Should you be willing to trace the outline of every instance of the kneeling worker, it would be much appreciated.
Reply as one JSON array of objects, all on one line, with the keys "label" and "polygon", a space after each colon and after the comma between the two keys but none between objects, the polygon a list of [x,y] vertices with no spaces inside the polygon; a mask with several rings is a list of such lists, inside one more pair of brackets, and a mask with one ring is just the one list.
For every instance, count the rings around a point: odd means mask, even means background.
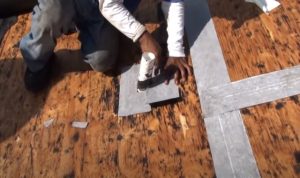
[{"label": "kneeling worker", "polygon": [[[42,0],[38,0],[38,3],[33,10],[31,31],[21,40],[20,47],[24,59],[27,66],[24,79],[25,85],[28,90],[33,92],[37,92],[45,88],[48,84],[50,80],[50,59],[53,55],[56,44],[56,39],[63,34],[66,33],[75,25],[79,31],[79,39],[81,42],[81,50],[84,59],[95,71],[104,72],[111,69],[114,65],[117,59],[118,53],[118,30],[134,42],[138,42],[141,48],[142,52],[152,52],[157,56],[158,62],[161,62],[160,53],[160,46],[156,41],[146,30],[144,26],[133,17],[132,13],[138,5],[141,0]],[[162,10],[167,20],[168,43],[168,58],[164,67],[171,67],[175,69],[175,82],[178,84],[187,80],[188,75],[191,75],[191,70],[186,61],[183,44],[184,28],[184,0],[164,0],[162,3]]]}]

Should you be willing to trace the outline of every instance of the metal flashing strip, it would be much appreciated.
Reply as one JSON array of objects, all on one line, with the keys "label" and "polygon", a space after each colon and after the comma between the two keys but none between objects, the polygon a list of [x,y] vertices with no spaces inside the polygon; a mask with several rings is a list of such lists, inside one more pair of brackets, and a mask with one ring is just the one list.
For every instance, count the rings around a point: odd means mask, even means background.
[{"label": "metal flashing strip", "polygon": [[202,92],[203,96],[203,106],[202,104],[204,115],[208,117],[217,115],[235,110],[244,108],[256,105],[273,101],[287,97],[295,95],[300,94],[300,66],[297,66],[283,70],[257,76],[234,82],[210,88]]},{"label": "metal flashing strip", "polygon": [[[209,88],[230,83],[230,79],[222,52],[216,32],[210,14],[206,0],[186,0],[185,3],[186,7],[185,22],[186,29],[193,65],[198,91],[202,107],[205,105],[203,91]],[[239,111],[234,111],[211,118],[204,118],[214,165],[217,177],[221,178],[222,177],[260,177],[260,176],[247,134],[243,124],[241,115]]]},{"label": "metal flashing strip", "polygon": [[185,8],[185,24],[189,46],[193,64],[195,77],[196,79],[198,92],[201,98],[201,91],[207,88],[213,87],[219,84],[223,84],[231,82],[229,76],[221,48],[219,42],[210,14],[206,0],[186,0],[185,3],[186,7]]},{"label": "metal flashing strip", "polygon": [[[240,112],[235,111],[233,112],[229,112],[218,116],[205,119],[205,123],[208,136],[210,143],[210,148],[212,153],[215,168],[217,173],[217,177],[225,177],[231,178],[235,177],[244,178],[255,178],[260,177],[259,173],[257,169],[256,161],[253,155],[251,147],[243,122]],[[224,154],[226,149],[228,155]]]},{"label": "metal flashing strip", "polygon": [[150,104],[155,103],[157,103],[163,101],[167,101],[167,100],[180,98],[180,94],[178,86],[175,84],[174,80],[171,80],[168,85],[162,83],[152,88],[149,88],[146,92],[146,103]]},{"label": "metal flashing strip", "polygon": [[162,82],[157,85],[157,86],[150,88],[143,92],[137,92],[137,78],[139,71],[139,65],[133,65],[132,67],[128,68],[124,72],[121,77],[120,84],[119,105],[118,116],[128,116],[140,113],[150,112],[151,108],[150,104],[168,100],[175,99],[180,97],[179,89],[172,80],[169,85],[166,85]]},{"label": "metal flashing strip", "polygon": [[121,76],[120,82],[119,103],[118,112],[118,116],[129,116],[134,114],[141,113],[150,112],[152,107],[148,104],[146,104],[146,96],[144,92],[138,93],[137,90],[137,78],[139,70],[139,66],[137,65],[133,65],[133,66],[126,70]]}]

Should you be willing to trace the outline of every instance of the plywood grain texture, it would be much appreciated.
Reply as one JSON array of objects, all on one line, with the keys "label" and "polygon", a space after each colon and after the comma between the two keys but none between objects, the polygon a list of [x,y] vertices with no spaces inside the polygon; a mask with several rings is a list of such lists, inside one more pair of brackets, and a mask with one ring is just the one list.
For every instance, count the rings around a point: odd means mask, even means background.
[{"label": "plywood grain texture", "polygon": [[[208,114],[205,90],[214,86],[230,84],[230,79],[214,25],[212,20],[206,0],[185,0],[186,9],[185,20],[186,31],[190,48],[190,53],[192,60],[195,78],[197,83],[197,87],[200,98],[208,139],[213,159],[214,167],[217,177],[222,178],[233,177],[238,178],[251,177],[259,178],[260,176],[247,134],[245,129],[240,111],[238,110],[221,115],[217,115],[214,117],[207,117]],[[197,16],[197,20],[193,18]]]},{"label": "plywood grain texture", "polygon": [[213,17],[216,29],[223,51],[224,57],[226,61],[231,79],[233,81],[240,80],[252,76],[275,71],[300,64],[300,5],[298,0],[280,0],[281,6],[270,12],[270,14],[264,14],[255,4],[247,3],[243,0],[209,0],[210,11]]},{"label": "plywood grain texture", "polygon": [[299,173],[295,168],[297,165],[295,154],[300,151],[300,105],[298,95],[290,98],[281,100],[274,102],[242,110],[245,124],[256,160],[262,177],[299,177]]},{"label": "plywood grain texture", "polygon": [[[105,75],[91,71],[87,65],[81,61],[79,51],[80,44],[77,40],[77,34],[61,37],[56,48],[55,73],[50,87],[42,93],[37,95],[31,94],[24,89],[23,81],[24,63],[17,46],[20,39],[30,29],[30,15],[18,16],[18,21],[5,35],[0,45],[0,177],[186,177],[211,177],[215,175],[204,125],[199,108],[200,104],[197,94],[194,79],[187,85],[180,88],[184,91],[183,100],[154,108],[152,112],[131,117],[119,118],[114,114],[117,109],[119,78]],[[209,0],[210,8],[232,81],[293,66],[299,63],[299,2],[295,0],[281,0],[282,6],[274,11],[269,15],[261,14],[255,5],[245,3],[241,0]],[[299,114],[300,109],[298,96],[242,110],[244,120],[260,173],[262,177],[300,177],[295,168],[298,164],[294,155],[300,150],[299,138],[300,132]],[[122,63],[132,59],[137,60],[139,52],[128,40],[121,40]],[[76,129],[71,127],[72,121],[86,121],[90,123],[86,129]],[[49,128],[45,128],[43,123],[53,117],[54,121]],[[152,31],[156,29],[157,25],[152,23],[146,26]]]},{"label": "plywood grain texture", "polygon": [[[228,69],[232,82],[250,77],[283,69],[294,66],[299,65],[300,61],[300,5],[298,0],[280,0],[281,6],[273,11],[269,14],[264,14],[253,4],[248,4],[241,0],[225,0],[221,1],[213,0],[209,0],[209,5]],[[295,156],[295,152],[299,152],[300,146],[299,139],[300,135],[299,124],[300,113],[299,96],[294,96],[289,98],[258,106],[242,110],[244,121],[257,163],[260,173],[262,177],[300,177],[298,170]]]},{"label": "plywood grain texture", "polygon": [[[182,101],[171,102],[160,106],[156,106],[151,113],[129,117],[119,118],[115,114],[118,102],[119,77],[109,76],[89,70],[88,66],[81,61],[79,50],[80,44],[77,39],[77,34],[62,37],[58,40],[54,68],[54,77],[50,87],[45,91],[37,95],[32,94],[26,91],[23,84],[24,63],[17,45],[20,39],[30,29],[30,15],[23,15],[18,18],[18,22],[7,32],[1,44],[0,57],[0,164],[1,171],[0,177],[136,177],[214,177],[214,171],[203,120],[201,120],[201,113],[194,80],[180,88],[185,92]],[[128,40],[124,40],[121,44],[123,53],[121,60],[138,59],[138,53]],[[71,126],[73,121],[86,121],[90,123],[86,129],[76,129]],[[45,128],[44,122],[53,118],[52,126]],[[154,30],[157,26],[149,24],[148,28]]]}]

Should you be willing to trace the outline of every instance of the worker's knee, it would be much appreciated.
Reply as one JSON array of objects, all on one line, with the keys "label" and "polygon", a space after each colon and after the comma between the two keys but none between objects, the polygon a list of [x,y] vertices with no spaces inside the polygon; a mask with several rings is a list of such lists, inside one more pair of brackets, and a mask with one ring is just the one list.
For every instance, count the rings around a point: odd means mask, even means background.
[{"label": "worker's knee", "polygon": [[75,15],[75,11],[72,0],[64,0],[62,4],[57,0],[49,0],[45,2],[43,1],[42,1],[33,8],[32,22],[32,26],[31,31],[33,34],[38,33],[42,33],[51,34],[52,37],[55,38],[59,37],[61,33],[66,33],[72,26],[73,22],[73,18]]},{"label": "worker's knee", "polygon": [[94,70],[100,72],[105,72],[113,68],[115,63],[116,63],[117,57],[117,53],[115,53],[107,51],[99,51],[88,55],[86,55],[85,60],[86,62],[90,64],[90,65],[93,69]]}]

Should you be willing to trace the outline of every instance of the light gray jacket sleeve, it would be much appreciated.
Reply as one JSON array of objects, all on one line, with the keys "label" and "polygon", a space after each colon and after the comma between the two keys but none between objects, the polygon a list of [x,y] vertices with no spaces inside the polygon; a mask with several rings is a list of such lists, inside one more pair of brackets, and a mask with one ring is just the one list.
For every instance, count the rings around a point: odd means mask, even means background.
[{"label": "light gray jacket sleeve", "polygon": [[145,27],[135,19],[131,13],[125,8],[123,4],[123,0],[99,0],[99,7],[100,11],[105,18],[115,27],[126,36],[134,41],[134,42],[138,40],[140,36],[144,33],[145,29]]}]

